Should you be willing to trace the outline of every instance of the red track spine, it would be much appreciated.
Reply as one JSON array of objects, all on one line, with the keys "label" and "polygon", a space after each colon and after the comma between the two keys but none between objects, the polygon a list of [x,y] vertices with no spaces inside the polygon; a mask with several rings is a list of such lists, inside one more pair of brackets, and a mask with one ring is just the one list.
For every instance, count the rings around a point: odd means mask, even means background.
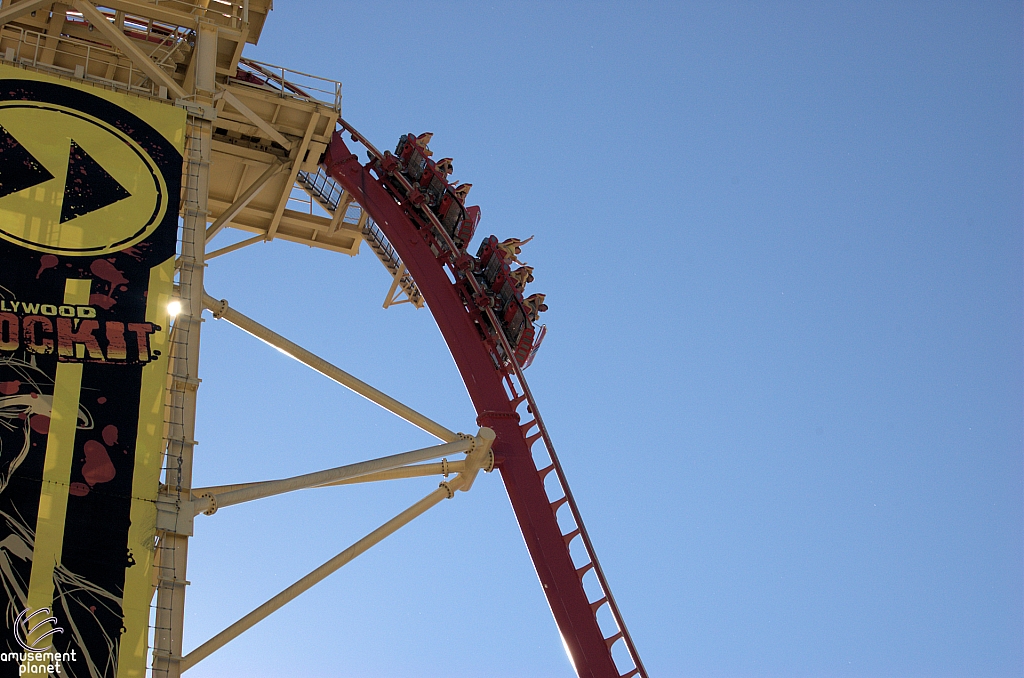
[{"label": "red track spine", "polygon": [[371,216],[390,241],[418,285],[457,364],[478,414],[478,424],[491,427],[497,435],[493,450],[512,505],[555,620],[580,678],[619,678],[619,674],[582,584],[582,580],[570,556],[565,536],[561,533],[555,514],[556,508],[550,502],[532,456],[530,447],[519,424],[519,416],[503,385],[504,374],[499,371],[456,285],[452,283],[444,269],[444,263],[434,253],[412,221],[381,184],[347,147],[340,133],[336,133],[322,160],[326,170]]}]

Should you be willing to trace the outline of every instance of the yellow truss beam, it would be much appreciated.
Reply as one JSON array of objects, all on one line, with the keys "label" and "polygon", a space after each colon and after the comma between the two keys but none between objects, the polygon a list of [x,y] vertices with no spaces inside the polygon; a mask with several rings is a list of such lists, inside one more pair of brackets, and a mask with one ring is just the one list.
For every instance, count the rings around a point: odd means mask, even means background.
[{"label": "yellow truss beam", "polygon": [[48,8],[53,4],[53,0],[23,0],[0,11],[0,25],[2,25],[19,18],[25,15],[43,8]]},{"label": "yellow truss beam", "polygon": [[74,0],[73,6],[82,13],[83,17],[110,42],[116,48],[125,54],[132,62],[136,66],[155,82],[159,85],[166,87],[173,99],[186,98],[186,93],[178,83],[165,71],[155,63],[114,25],[88,0]]}]

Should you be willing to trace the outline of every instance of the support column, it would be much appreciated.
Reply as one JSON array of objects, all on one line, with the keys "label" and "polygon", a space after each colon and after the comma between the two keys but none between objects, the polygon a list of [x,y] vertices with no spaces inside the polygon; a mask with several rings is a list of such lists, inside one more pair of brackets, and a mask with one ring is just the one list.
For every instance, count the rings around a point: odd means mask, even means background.
[{"label": "support column", "polygon": [[[167,445],[164,484],[161,489],[161,505],[171,507],[179,514],[169,521],[158,521],[158,540],[155,564],[156,607],[153,657],[154,678],[180,678],[181,665],[188,544],[192,524],[191,505],[182,505],[191,499],[192,468],[195,439],[196,395],[200,381],[198,377],[203,286],[205,241],[212,146],[212,122],[189,112],[181,209],[182,221],[179,284],[181,307],[172,331],[167,424]],[[195,84],[190,99],[207,111],[213,110],[212,101],[217,53],[216,26],[200,21],[194,55]]]}]

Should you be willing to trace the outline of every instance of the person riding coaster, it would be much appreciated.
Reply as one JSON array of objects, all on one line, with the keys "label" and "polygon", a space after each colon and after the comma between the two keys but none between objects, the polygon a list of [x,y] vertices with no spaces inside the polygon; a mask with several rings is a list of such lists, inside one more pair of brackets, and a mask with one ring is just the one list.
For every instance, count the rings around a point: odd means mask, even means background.
[{"label": "person riding coaster", "polygon": [[534,281],[533,272],[534,268],[530,266],[524,265],[512,271],[510,275],[514,282],[516,288],[520,293],[524,292],[527,284]]},{"label": "person riding coaster", "polygon": [[452,158],[442,158],[436,162],[435,166],[438,171],[439,172],[446,176],[451,175],[453,172]]},{"label": "person riding coaster", "polygon": [[528,316],[531,322],[536,322],[539,318],[540,313],[548,310],[548,306],[544,302],[546,295],[542,294],[534,294],[525,298],[523,303],[527,311]]},{"label": "person riding coaster", "polygon": [[525,240],[521,240],[514,238],[507,239],[498,244],[498,248],[505,252],[509,260],[524,266],[525,262],[519,261],[518,256],[522,251],[522,246],[530,242],[534,236],[531,236]]},{"label": "person riding coaster", "polygon": [[428,145],[433,135],[433,133],[426,132],[419,135],[415,138],[415,143],[420,149],[424,156],[429,157],[433,155],[433,152],[429,149]]}]

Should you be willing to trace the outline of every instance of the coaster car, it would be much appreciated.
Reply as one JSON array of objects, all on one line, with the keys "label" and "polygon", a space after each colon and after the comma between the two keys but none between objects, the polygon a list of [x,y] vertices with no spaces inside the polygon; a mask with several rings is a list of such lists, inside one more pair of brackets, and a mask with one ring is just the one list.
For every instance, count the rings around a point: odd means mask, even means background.
[{"label": "coaster car", "polygon": [[[488,295],[500,326],[494,329],[504,334],[518,364],[524,368],[536,352],[535,339],[536,331],[534,317],[537,311],[526,303],[516,277],[511,270],[512,260],[506,248],[493,235],[483,240],[478,250],[474,274]],[[498,343],[499,356],[505,357],[503,347]]]},{"label": "coaster car", "polygon": [[[387,181],[388,186],[400,200],[408,200],[418,209],[431,211],[459,249],[463,251],[472,238],[480,219],[480,208],[475,206],[467,208],[464,203],[469,184],[454,187],[446,180],[452,169],[451,158],[443,158],[440,165],[430,159],[431,153],[426,144],[431,134],[418,135],[406,134],[400,138],[393,156],[388,152],[379,165],[385,174],[399,172],[413,188],[409,194],[402,182],[393,177]],[[423,218],[423,223],[429,223],[429,218]]]}]

